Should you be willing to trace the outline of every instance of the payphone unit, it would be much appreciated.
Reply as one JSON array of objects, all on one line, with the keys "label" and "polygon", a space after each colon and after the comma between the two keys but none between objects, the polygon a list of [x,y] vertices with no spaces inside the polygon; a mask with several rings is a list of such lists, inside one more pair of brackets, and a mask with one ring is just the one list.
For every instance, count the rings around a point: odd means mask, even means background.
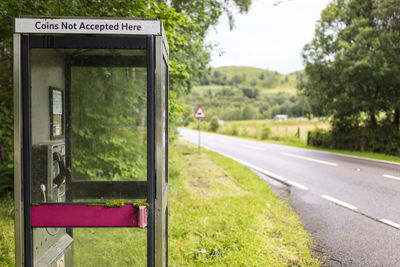
[{"label": "payphone unit", "polygon": [[[67,171],[65,165],[65,145],[63,140],[57,140],[38,143],[32,147],[32,199],[39,202],[56,202],[60,203],[65,202],[65,192],[66,184],[65,180]],[[34,266],[60,266],[61,261],[63,264],[72,265],[73,259],[73,238],[67,234],[66,229],[57,227],[46,227],[44,228],[37,228],[33,233],[33,238],[35,241],[33,249],[34,261]]]},{"label": "payphone unit", "polygon": [[15,156],[15,226],[16,266],[70,267],[75,266],[168,266],[168,229],[167,225],[168,207],[167,199],[168,189],[168,47],[162,23],[156,20],[77,18],[30,18],[15,18],[14,51]]},{"label": "payphone unit", "polygon": [[65,202],[65,180],[67,171],[65,165],[65,146],[63,142],[53,142],[49,141],[47,142],[43,142],[33,146],[32,157],[34,160],[32,164],[33,168],[33,185],[34,199],[42,199],[43,203],[50,202]]}]

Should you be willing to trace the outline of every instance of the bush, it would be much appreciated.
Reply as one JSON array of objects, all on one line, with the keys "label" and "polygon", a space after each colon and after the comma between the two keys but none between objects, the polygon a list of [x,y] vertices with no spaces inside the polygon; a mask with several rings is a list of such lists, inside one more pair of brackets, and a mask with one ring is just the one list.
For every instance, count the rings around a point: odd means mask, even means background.
[{"label": "bush", "polygon": [[213,117],[212,118],[209,125],[209,130],[213,132],[216,132],[218,130],[219,126],[218,118],[215,116]]},{"label": "bush", "polygon": [[387,154],[390,155],[400,156],[400,134],[393,126],[383,121],[378,124],[373,126],[369,125],[361,125],[356,121],[347,120],[349,121],[333,121],[333,127],[331,131],[326,131],[318,129],[308,133],[307,144],[311,146],[337,149],[341,149],[357,151],[367,151]]},{"label": "bush", "polygon": [[236,124],[233,124],[231,130],[230,134],[236,136],[240,133],[239,132],[238,128]]},{"label": "bush", "polygon": [[261,139],[264,140],[268,139],[271,133],[271,129],[268,126],[264,125],[263,129],[262,127],[261,135]]},{"label": "bush", "polygon": [[190,124],[196,121],[195,120],[195,119],[191,113],[189,116],[188,114],[183,123],[183,125],[186,127]]},{"label": "bush", "polygon": [[316,130],[309,132],[308,133],[307,141],[307,145],[318,147],[332,148],[333,147],[333,143],[332,134],[330,131],[325,131],[321,129],[316,129]]},{"label": "bush", "polygon": [[241,131],[240,135],[244,137],[248,137],[249,135],[249,133],[247,127],[245,127],[241,129]]}]

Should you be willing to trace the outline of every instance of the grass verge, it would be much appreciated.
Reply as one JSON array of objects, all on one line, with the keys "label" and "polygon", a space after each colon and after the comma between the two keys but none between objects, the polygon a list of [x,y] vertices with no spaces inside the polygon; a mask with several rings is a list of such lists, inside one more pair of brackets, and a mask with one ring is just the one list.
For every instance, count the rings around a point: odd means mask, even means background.
[{"label": "grass verge", "polygon": [[172,149],[174,162],[169,164],[182,169],[181,173],[172,175],[170,182],[170,249],[170,260],[171,266],[318,266],[318,262],[311,254],[309,250],[311,242],[300,221],[296,214],[270,190],[262,180],[248,169],[232,160],[210,151],[205,151],[199,156],[195,147],[186,143],[181,142]]},{"label": "grass verge", "polygon": [[14,251],[14,213],[13,209],[14,205],[13,200],[11,194],[6,197],[0,198],[0,230],[1,228],[0,237],[0,266],[15,266]]}]

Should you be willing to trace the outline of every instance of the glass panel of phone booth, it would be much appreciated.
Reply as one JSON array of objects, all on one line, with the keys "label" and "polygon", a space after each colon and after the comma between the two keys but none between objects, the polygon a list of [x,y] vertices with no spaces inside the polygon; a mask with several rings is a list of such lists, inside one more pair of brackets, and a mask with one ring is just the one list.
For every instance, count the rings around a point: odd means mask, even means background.
[{"label": "glass panel of phone booth", "polygon": [[[138,200],[107,191],[107,199],[100,196],[96,199],[84,197],[90,183],[84,183],[82,187],[75,186],[74,189],[82,192],[72,192],[68,182],[88,180],[93,181],[147,181],[147,132],[146,128],[147,118],[147,85],[146,50],[117,50],[31,49],[31,93],[32,151],[32,203],[47,204],[69,202],[104,202],[108,200],[122,200],[133,203]],[[124,228],[101,230],[105,228],[74,228],[74,237],[70,228],[37,227],[33,229],[33,256],[34,266],[56,266],[57,261],[65,261],[66,265],[73,260],[75,266],[89,266],[87,259],[99,260],[100,254],[104,261],[110,260],[113,266],[146,266],[147,231],[136,228]],[[134,260],[122,253],[116,253],[113,248],[118,249],[117,243],[129,245],[130,255],[142,255]],[[54,253],[55,247],[62,248],[62,253]],[[74,194],[84,196],[78,199],[73,199]],[[109,238],[113,232],[116,238]]]},{"label": "glass panel of phone booth", "polygon": [[[32,49],[31,56],[32,108],[33,182],[32,202],[65,202],[65,192],[71,189],[65,187],[65,177],[71,177],[72,181],[147,181],[147,140],[146,119],[147,75],[145,50],[86,50]],[[64,166],[67,159],[71,161],[71,169]],[[121,199],[118,195],[111,199]],[[75,189],[84,191],[85,187]],[[85,195],[77,192],[73,195]],[[108,199],[98,199],[103,202]],[[128,201],[136,199],[122,199]]]},{"label": "glass panel of phone booth", "polygon": [[[141,180],[147,180],[147,141],[146,123],[147,71],[144,65],[136,67],[106,67],[71,66],[71,123],[73,127],[71,132],[72,146],[72,163],[74,172],[73,179],[78,180],[128,181]],[[142,56],[139,63],[146,63],[144,55]]]},{"label": "glass panel of phone booth", "polygon": [[147,232],[145,229],[135,228],[73,228],[74,250],[74,262],[74,267],[81,267],[92,266],[101,267],[105,266],[109,267],[132,266],[147,266]]}]

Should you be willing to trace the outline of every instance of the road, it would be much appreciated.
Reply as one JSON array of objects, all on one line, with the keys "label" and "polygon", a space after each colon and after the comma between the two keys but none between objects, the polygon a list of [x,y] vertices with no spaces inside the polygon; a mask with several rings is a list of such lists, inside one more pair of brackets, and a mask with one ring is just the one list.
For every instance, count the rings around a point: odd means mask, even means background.
[{"label": "road", "polygon": [[[306,230],[310,232],[325,256],[327,266],[400,266],[400,164],[396,164],[347,156],[331,153],[285,146],[201,132],[201,142],[202,146],[232,158],[259,173],[263,177],[268,177],[288,186],[291,201],[292,205],[302,220]],[[198,132],[180,128],[180,133],[183,138],[194,143],[198,143]]]}]

